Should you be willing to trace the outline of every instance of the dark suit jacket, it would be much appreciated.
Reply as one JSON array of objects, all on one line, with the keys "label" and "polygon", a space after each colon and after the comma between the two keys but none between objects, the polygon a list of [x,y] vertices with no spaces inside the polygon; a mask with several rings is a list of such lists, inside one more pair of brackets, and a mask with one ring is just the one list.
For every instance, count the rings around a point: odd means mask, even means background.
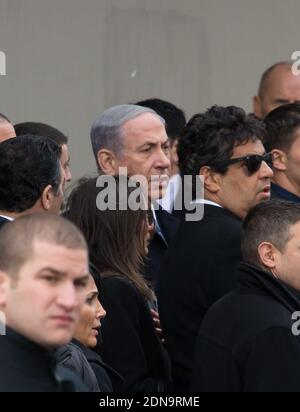
[{"label": "dark suit jacket", "polygon": [[176,235],[165,257],[159,274],[157,291],[159,310],[163,330],[166,340],[166,346],[171,358],[174,383],[179,390],[187,390],[190,384],[194,345],[201,321],[207,310],[212,304],[235,286],[236,278],[235,270],[241,258],[240,244],[241,230],[241,221],[229,211],[215,206],[205,205],[204,217],[201,221],[193,222],[182,222]]},{"label": "dark suit jacket", "polygon": [[101,329],[103,338],[103,342],[98,350],[104,362],[108,364],[116,370],[124,379],[124,383],[122,391],[139,392],[158,392],[170,389],[171,374],[169,360],[166,352],[156,332],[147,302],[136,288],[125,277],[115,276],[101,279],[100,300],[106,310],[107,314],[103,320]]},{"label": "dark suit jacket", "polygon": [[54,352],[50,352],[29,340],[8,327],[6,329],[6,335],[0,337],[0,392],[45,392],[86,391],[86,388],[77,376],[67,369],[56,364]]},{"label": "dark suit jacket", "polygon": [[293,334],[293,324],[297,321],[292,319],[292,314],[299,311],[300,305],[300,294],[275,278],[270,274],[253,266],[242,264],[238,273],[239,277],[236,289],[225,296],[214,305],[208,312],[202,323],[196,345],[195,364],[192,386],[192,391],[227,392],[270,392],[291,391],[300,392],[300,348],[299,323],[294,326],[298,336]]},{"label": "dark suit jacket", "polygon": [[288,191],[282,187],[274,183],[272,183],[271,186],[271,198],[276,198],[285,200],[297,203],[300,203],[300,197]]},{"label": "dark suit jacket", "polygon": [[149,247],[149,253],[145,264],[144,275],[146,279],[150,282],[154,290],[156,290],[157,280],[159,270],[164,256],[168,248],[168,246],[174,237],[179,226],[180,221],[162,208],[155,211],[157,220],[166,241],[163,240],[159,234],[155,232],[152,240]]}]

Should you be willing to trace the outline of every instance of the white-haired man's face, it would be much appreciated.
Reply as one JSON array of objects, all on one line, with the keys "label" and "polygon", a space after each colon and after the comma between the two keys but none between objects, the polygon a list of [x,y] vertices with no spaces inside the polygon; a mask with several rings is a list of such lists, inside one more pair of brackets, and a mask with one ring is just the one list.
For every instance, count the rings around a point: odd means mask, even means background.
[{"label": "white-haired man's face", "polygon": [[[105,154],[101,160],[101,169],[107,174],[118,175],[120,168],[127,168],[127,172],[128,176],[135,176],[138,181],[138,176],[142,176],[141,182],[147,182],[148,195],[151,200],[155,200],[164,196],[169,181],[170,165],[170,146],[168,137],[163,123],[157,116],[151,113],[143,113],[137,117],[128,121],[123,125],[122,132],[122,150],[120,154],[111,154],[111,156]],[[99,153],[98,155],[98,163],[99,161]]]}]

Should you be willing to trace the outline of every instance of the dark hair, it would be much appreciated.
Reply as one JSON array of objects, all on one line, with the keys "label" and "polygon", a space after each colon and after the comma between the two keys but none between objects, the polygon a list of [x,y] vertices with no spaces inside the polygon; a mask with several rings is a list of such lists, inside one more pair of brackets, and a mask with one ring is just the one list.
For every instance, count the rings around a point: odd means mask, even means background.
[{"label": "dark hair", "polygon": [[[97,208],[96,199],[98,195],[107,190],[107,188],[100,188],[96,187],[97,178],[84,178],[80,180],[78,184],[72,191],[67,201],[65,216],[80,228],[86,238],[89,248],[90,260],[101,275],[102,276],[123,276],[133,283],[147,299],[153,299],[153,293],[141,275],[141,271],[144,255],[144,243],[141,239],[141,234],[144,230],[147,217],[147,211],[141,208],[137,210],[122,210],[119,203],[118,196],[120,192],[121,180],[119,177],[111,177],[116,182],[116,199],[115,210],[106,210],[102,211]],[[127,179],[126,181],[128,197],[132,193],[134,189],[128,186]]]},{"label": "dark hair", "polygon": [[61,181],[61,168],[59,159],[61,153],[61,149],[56,143],[49,139],[43,137],[39,137],[28,135],[8,139],[0,144],[0,210],[10,212],[22,212],[31,208],[41,196],[46,186],[51,185],[56,196],[58,193]]},{"label": "dark hair", "polygon": [[243,109],[233,106],[227,107],[213,106],[204,113],[194,115],[185,128],[179,140],[178,149],[179,167],[182,174],[187,175],[197,176],[202,166],[210,166],[223,175],[228,171],[228,166],[219,166],[217,165],[227,161],[232,155],[235,148],[250,141],[262,140],[264,136],[264,127],[263,122],[253,116],[247,115]]},{"label": "dark hair", "polygon": [[29,134],[36,136],[45,137],[49,138],[54,141],[60,146],[67,144],[68,140],[67,136],[65,135],[57,129],[49,125],[43,123],[33,122],[25,122],[23,123],[19,123],[14,126],[17,137],[18,136]]},{"label": "dark hair", "polygon": [[166,130],[168,137],[172,140],[178,139],[182,132],[182,131],[186,124],[186,120],[185,113],[180,109],[173,104],[167,101],[157,98],[149,99],[141,101],[136,103],[137,105],[150,108],[158,114],[165,120],[166,124]]},{"label": "dark hair", "polygon": [[95,265],[91,262],[89,262],[89,272],[93,279],[95,283],[98,290],[99,291],[101,287],[100,275]]},{"label": "dark hair", "polygon": [[278,107],[269,113],[266,117],[264,121],[266,126],[266,134],[264,142],[267,151],[270,151],[274,149],[289,150],[295,140],[299,136],[295,133],[300,127],[300,103],[292,103],[284,105]]},{"label": "dark hair", "polygon": [[291,67],[293,63],[289,61],[281,61],[274,64],[266,70],[265,71],[262,76],[260,82],[258,92],[258,96],[263,99],[266,89],[266,85],[270,75],[276,68],[282,66]]},{"label": "dark hair", "polygon": [[[98,291],[98,296],[97,298],[101,305],[102,305],[99,295],[101,290],[101,280],[100,273],[92,262],[89,262],[89,272],[93,279],[95,283],[96,287]],[[102,332],[100,328],[98,331],[98,334],[96,347],[93,348],[96,352],[101,349],[103,342]]]},{"label": "dark hair", "polygon": [[69,249],[78,249],[87,250],[86,242],[82,234],[74,224],[63,218],[53,214],[39,213],[35,213],[30,215],[20,217],[11,222],[6,223],[1,229],[0,234],[0,270],[10,274],[13,278],[17,278],[18,273],[20,269],[32,256],[34,242],[45,242],[56,245],[62,246]]},{"label": "dark hair", "polygon": [[258,250],[259,245],[263,242],[269,242],[282,252],[290,238],[290,227],[300,221],[300,204],[279,199],[272,199],[272,200],[260,203],[250,210],[243,223],[242,240],[241,245],[243,258],[246,262],[257,266],[261,266]]}]

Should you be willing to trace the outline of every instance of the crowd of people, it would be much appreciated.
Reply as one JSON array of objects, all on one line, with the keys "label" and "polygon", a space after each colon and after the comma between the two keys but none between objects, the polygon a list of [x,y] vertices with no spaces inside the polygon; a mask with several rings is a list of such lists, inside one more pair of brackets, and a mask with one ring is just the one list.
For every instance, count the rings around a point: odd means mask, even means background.
[{"label": "crowd of people", "polygon": [[300,391],[300,331],[294,326],[300,315],[300,120],[300,77],[292,74],[292,62],[278,62],[265,71],[253,102],[253,113],[248,114],[240,107],[215,105],[187,120],[184,111],[170,102],[155,98],[108,108],[91,124],[90,139],[99,174],[81,179],[67,193],[66,184],[72,181],[67,136],[52,126],[36,122],[13,124],[5,114],[0,116],[0,391],[53,392],[217,392]]}]

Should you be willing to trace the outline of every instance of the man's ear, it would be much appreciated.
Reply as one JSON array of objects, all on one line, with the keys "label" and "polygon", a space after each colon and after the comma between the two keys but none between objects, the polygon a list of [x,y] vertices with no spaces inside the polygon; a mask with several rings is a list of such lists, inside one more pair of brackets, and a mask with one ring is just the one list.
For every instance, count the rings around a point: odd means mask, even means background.
[{"label": "man's ear", "polygon": [[49,211],[51,208],[53,201],[54,195],[52,185],[47,185],[44,189],[42,193],[41,200],[42,205],[45,210],[45,211]]},{"label": "man's ear", "polygon": [[2,271],[0,271],[0,310],[4,308],[6,304],[7,298],[7,294],[9,287],[10,283],[10,279],[6,273]]},{"label": "man's ear", "polygon": [[219,191],[220,187],[220,174],[214,171],[209,167],[208,166],[204,166],[200,169],[199,174],[199,175],[204,177],[203,178],[204,189],[212,193],[215,193]]},{"label": "man's ear", "polygon": [[253,99],[253,111],[256,116],[261,119],[263,118],[262,108],[262,104],[261,99],[259,96],[254,96]]},{"label": "man's ear", "polygon": [[117,165],[118,167],[117,160],[115,154],[111,151],[107,149],[102,149],[98,151],[97,156],[97,160],[99,168],[101,169],[104,174],[113,176],[118,174]]},{"label": "man's ear", "polygon": [[279,171],[286,171],[287,158],[286,153],[281,150],[277,149],[273,149],[275,150],[272,150],[273,160],[273,168]]},{"label": "man's ear", "polygon": [[279,251],[276,249],[274,245],[268,242],[262,242],[258,247],[258,253],[261,261],[264,266],[269,270],[276,269],[277,259]]}]

